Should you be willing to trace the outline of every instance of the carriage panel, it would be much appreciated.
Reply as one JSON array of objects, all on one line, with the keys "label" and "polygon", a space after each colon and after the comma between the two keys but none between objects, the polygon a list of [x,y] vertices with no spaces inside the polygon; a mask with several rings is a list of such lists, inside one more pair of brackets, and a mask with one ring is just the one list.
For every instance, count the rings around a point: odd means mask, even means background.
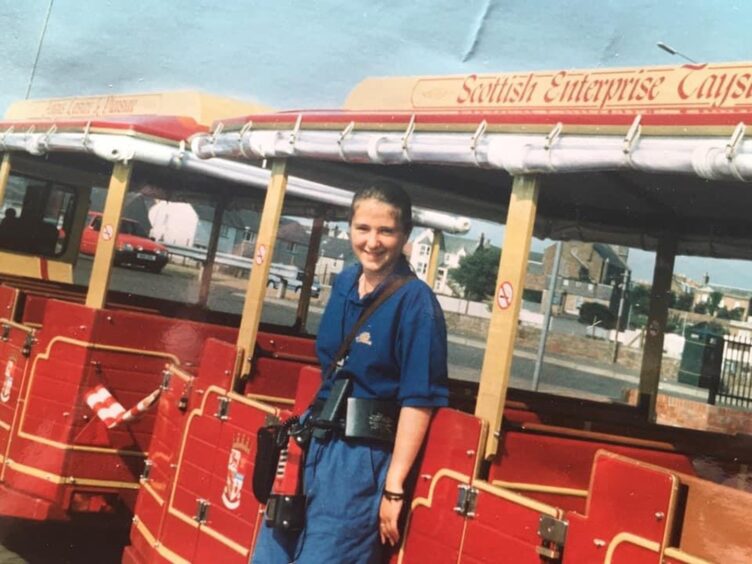
[{"label": "carriage panel", "polygon": [[454,510],[458,495],[458,488],[468,486],[476,472],[481,444],[485,437],[486,428],[481,420],[471,415],[447,408],[440,408],[432,419],[424,449],[416,474],[417,481],[413,492],[411,506],[405,527],[403,544],[398,557],[401,562],[423,562],[429,559],[433,562],[456,562],[460,551],[465,528],[465,518]]}]

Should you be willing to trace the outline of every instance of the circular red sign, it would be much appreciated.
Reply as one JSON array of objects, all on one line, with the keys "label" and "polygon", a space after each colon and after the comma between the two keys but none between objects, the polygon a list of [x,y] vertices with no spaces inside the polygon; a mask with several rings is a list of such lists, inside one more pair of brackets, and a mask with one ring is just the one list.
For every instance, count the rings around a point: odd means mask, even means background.
[{"label": "circular red sign", "polygon": [[514,293],[513,292],[513,287],[511,283],[507,281],[501,283],[497,292],[497,303],[501,310],[506,309],[511,306]]},{"label": "circular red sign", "polygon": [[266,253],[266,249],[265,245],[260,245],[257,250],[255,260],[258,265],[261,265],[264,261]]}]

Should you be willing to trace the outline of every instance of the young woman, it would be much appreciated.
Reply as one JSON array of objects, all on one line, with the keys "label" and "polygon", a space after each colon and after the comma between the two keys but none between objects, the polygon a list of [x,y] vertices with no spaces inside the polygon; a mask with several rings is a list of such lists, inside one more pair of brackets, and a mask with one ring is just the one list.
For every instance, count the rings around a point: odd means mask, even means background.
[{"label": "young woman", "polygon": [[350,226],[351,244],[359,263],[343,271],[337,278],[320,324],[316,349],[323,369],[331,364],[341,344],[357,322],[360,315],[396,277],[410,277],[370,315],[357,333],[341,366],[322,387],[319,400],[327,399],[335,380],[348,377],[352,383],[350,397],[365,400],[392,400],[400,410],[394,426],[386,420],[393,442],[347,437],[336,431],[325,439],[313,438],[307,454],[304,481],[308,501],[305,531],[295,535],[266,527],[261,532],[252,562],[263,564],[296,562],[302,564],[380,562],[382,545],[396,545],[399,540],[398,519],[403,508],[405,483],[425,437],[433,409],[447,404],[446,328],[442,311],[430,288],[414,276],[402,251],[412,229],[411,201],[405,191],[394,184],[365,188],[354,196],[351,208]]}]

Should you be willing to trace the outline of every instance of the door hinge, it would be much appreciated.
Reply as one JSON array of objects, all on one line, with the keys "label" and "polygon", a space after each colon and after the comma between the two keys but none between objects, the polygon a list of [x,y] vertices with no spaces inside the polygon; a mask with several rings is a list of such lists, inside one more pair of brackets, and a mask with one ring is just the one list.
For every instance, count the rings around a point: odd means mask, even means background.
[{"label": "door hinge", "polygon": [[223,396],[218,399],[218,406],[216,414],[217,419],[226,420],[229,418],[230,400],[227,396]]},{"label": "door hinge", "polygon": [[7,342],[9,340],[10,334],[10,330],[11,328],[9,324],[2,323],[2,333],[0,334],[0,338],[3,342]]},{"label": "door hinge", "polygon": [[542,543],[536,550],[540,556],[549,560],[559,560],[565,543],[568,526],[568,521],[547,515],[541,515],[539,522],[538,534],[541,539]]},{"label": "door hinge", "polygon": [[35,337],[30,333],[26,335],[26,336],[21,352],[24,357],[29,357],[31,353],[32,346],[36,341]]},{"label": "door hinge", "polygon": [[467,484],[460,484],[458,487],[458,494],[457,501],[454,508],[455,512],[465,517],[472,518],[476,516],[475,512],[477,504],[477,500],[478,490]]},{"label": "door hinge", "polygon": [[172,373],[170,369],[166,369],[162,371],[162,381],[160,387],[164,391],[169,390],[170,386],[171,379]]},{"label": "door hinge", "polygon": [[140,476],[140,481],[145,481],[149,479],[150,475],[153,465],[153,461],[146,459],[144,463],[144,467]]},{"label": "door hinge", "polygon": [[197,505],[196,514],[193,519],[200,524],[206,523],[210,502],[207,500],[199,498],[197,501]]}]

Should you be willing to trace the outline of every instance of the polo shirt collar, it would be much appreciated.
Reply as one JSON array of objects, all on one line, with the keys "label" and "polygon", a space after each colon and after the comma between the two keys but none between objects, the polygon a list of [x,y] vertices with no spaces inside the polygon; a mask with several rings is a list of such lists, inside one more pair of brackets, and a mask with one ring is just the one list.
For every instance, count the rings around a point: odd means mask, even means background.
[{"label": "polo shirt collar", "polygon": [[409,276],[413,274],[412,268],[404,255],[401,255],[392,273],[386,278],[372,291],[361,299],[358,294],[358,281],[362,271],[362,267],[360,264],[354,271],[355,275],[353,279],[347,287],[349,288],[348,297],[351,301],[367,305],[373,301],[378,297],[390,280],[397,276]]}]

